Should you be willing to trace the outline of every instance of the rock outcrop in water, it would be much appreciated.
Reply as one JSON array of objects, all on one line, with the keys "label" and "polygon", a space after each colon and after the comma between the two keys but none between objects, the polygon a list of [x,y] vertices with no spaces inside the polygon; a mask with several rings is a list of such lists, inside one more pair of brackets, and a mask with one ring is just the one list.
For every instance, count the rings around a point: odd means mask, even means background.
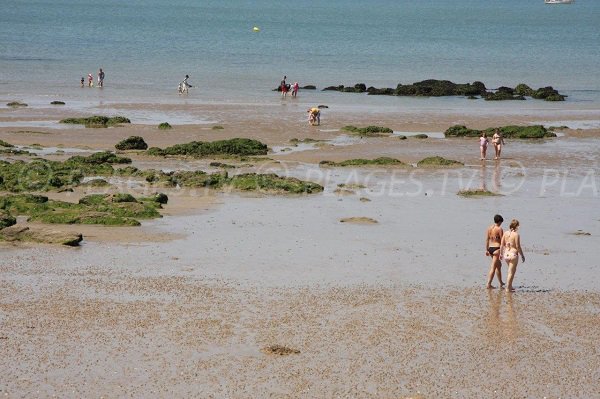
[{"label": "rock outcrop in water", "polygon": [[384,88],[366,87],[364,83],[359,83],[353,86],[346,86],[342,85],[325,87],[324,91],[332,91],[362,93],[366,92],[370,95],[408,96],[423,97],[464,96],[473,100],[477,95],[489,101],[510,100],[523,100],[527,97],[549,101],[564,101],[566,96],[562,95],[550,86],[534,90],[525,84],[520,84],[513,88],[502,86],[495,90],[487,89],[484,83],[477,81],[470,83],[456,83],[446,80],[430,79],[405,85],[399,84],[394,88]]},{"label": "rock outcrop in water", "polygon": [[[515,139],[535,139],[556,137],[556,134],[547,130],[544,126],[540,125],[526,126],[516,126],[511,125],[495,128],[489,128],[482,131],[487,134],[488,137],[492,137],[496,129],[500,130],[504,138]],[[454,125],[446,130],[443,134],[447,137],[480,137],[482,130],[470,129],[463,125]]]}]

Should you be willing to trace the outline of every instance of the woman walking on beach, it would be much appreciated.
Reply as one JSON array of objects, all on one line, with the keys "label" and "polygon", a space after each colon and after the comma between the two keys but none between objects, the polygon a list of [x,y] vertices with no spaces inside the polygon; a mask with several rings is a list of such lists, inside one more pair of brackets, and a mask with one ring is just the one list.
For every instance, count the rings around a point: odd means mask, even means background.
[{"label": "woman walking on beach", "polygon": [[489,142],[487,136],[485,132],[482,132],[479,139],[480,147],[480,157],[481,161],[486,159],[486,155],[487,149]]},{"label": "woman walking on beach", "polygon": [[498,214],[494,216],[494,223],[486,230],[486,244],[485,242],[486,255],[491,257],[491,263],[487,281],[486,288],[490,289],[497,288],[491,285],[494,277],[495,273],[501,288],[505,285],[502,279],[501,266],[502,266],[500,258],[501,253],[500,249],[501,245],[501,241],[504,233],[502,228],[500,227],[503,222],[502,216]]},{"label": "woman walking on beach", "polygon": [[495,158],[493,159],[497,160],[500,159],[502,147],[505,144],[504,141],[502,134],[499,129],[495,129],[495,130],[494,134],[492,138],[492,142],[494,146],[495,152]]},{"label": "woman walking on beach", "polygon": [[506,290],[508,292],[515,292],[512,284],[516,271],[519,259],[518,258],[520,253],[522,262],[525,262],[525,257],[522,250],[520,240],[520,236],[517,231],[519,227],[519,221],[514,218],[511,222],[509,231],[505,232],[502,238],[499,252],[501,253],[503,258],[506,262],[508,267],[508,274]]}]

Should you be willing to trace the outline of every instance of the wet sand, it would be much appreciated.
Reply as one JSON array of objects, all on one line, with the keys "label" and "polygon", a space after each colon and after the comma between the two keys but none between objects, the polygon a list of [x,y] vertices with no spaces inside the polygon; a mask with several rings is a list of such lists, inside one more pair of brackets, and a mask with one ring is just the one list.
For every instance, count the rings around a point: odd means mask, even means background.
[{"label": "wet sand", "polygon": [[[146,277],[93,266],[73,271],[43,262],[23,262],[2,266],[0,344],[2,348],[2,392],[10,397],[63,397],[158,396],[231,398],[264,397],[301,398],[326,397],[397,398],[565,397],[590,398],[597,396],[600,366],[598,317],[600,310],[600,295],[588,292],[523,292],[509,295],[503,291],[446,287],[442,289],[383,285],[327,286],[269,289],[223,281],[210,281],[184,277]],[[297,352],[285,355],[269,354],[267,348],[276,344]]]},{"label": "wet sand", "polygon": [[[600,393],[600,281],[595,270],[600,227],[598,208],[600,129],[568,129],[557,139],[527,141],[509,140],[501,162],[479,162],[477,139],[400,139],[396,137],[349,139],[339,129],[348,124],[388,126],[399,132],[441,132],[455,123],[475,128],[545,121],[591,123],[600,119],[599,110],[578,108],[568,103],[561,111],[528,109],[517,112],[434,110],[373,111],[361,116],[352,106],[326,109],[320,127],[307,126],[304,102],[284,105],[194,104],[111,104],[97,107],[96,113],[197,115],[206,123],[177,125],[167,133],[148,123],[103,129],[10,126],[0,125],[0,139],[15,144],[102,150],[131,135],[142,135],[150,146],[237,137],[253,137],[279,149],[289,147],[291,138],[326,140],[316,145],[268,154],[274,161],[243,162],[229,174],[250,171],[278,173],[323,183],[325,192],[311,196],[275,197],[264,194],[171,189],[163,218],[144,222],[142,227],[60,226],[85,235],[81,248],[0,244],[0,396],[21,397],[159,396],[233,398],[257,397],[458,398],[552,397],[591,398]],[[496,212],[520,219],[527,262],[518,267],[515,295],[483,288],[490,260],[483,255],[483,233]],[[434,154],[464,162],[464,168],[435,170],[416,168],[319,168],[318,161],[390,156],[412,164]],[[210,160],[160,159],[127,152],[139,168],[212,170]],[[0,121],[53,121],[76,114],[68,109],[31,109],[0,109]],[[149,190],[133,180],[115,181],[111,190],[147,195]],[[464,188],[487,188],[503,196],[463,199],[455,194]],[[73,193],[50,194],[54,198],[76,201],[82,195],[106,189],[79,188]],[[336,194],[339,184],[355,185],[347,195]],[[378,221],[374,224],[340,223],[344,219]],[[269,346],[284,346],[283,355],[270,353]],[[71,154],[53,154],[47,158],[64,159]]]}]

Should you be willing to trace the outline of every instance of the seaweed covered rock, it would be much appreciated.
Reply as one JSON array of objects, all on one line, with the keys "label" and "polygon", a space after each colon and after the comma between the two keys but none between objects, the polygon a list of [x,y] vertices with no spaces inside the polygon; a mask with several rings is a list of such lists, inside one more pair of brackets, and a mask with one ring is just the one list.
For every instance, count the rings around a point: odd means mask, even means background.
[{"label": "seaweed covered rock", "polygon": [[95,153],[89,156],[74,156],[70,158],[65,161],[66,163],[75,164],[94,164],[98,165],[103,164],[128,164],[132,162],[130,158],[118,156],[112,152],[106,151]]},{"label": "seaweed covered rock", "polygon": [[33,242],[51,244],[56,244],[70,246],[78,246],[83,239],[82,235],[78,233],[74,233],[55,230],[28,227],[16,225],[2,230],[0,230],[0,241],[17,242]]},{"label": "seaweed covered rock", "polygon": [[2,140],[0,140],[0,147],[11,148],[15,147],[14,146],[14,145],[8,143]]},{"label": "seaweed covered rock", "polygon": [[340,85],[336,86],[330,86],[326,87],[321,91],[338,91],[343,92],[344,90],[344,85]]},{"label": "seaweed covered rock", "polygon": [[464,189],[466,190],[461,190],[456,194],[463,197],[478,197],[495,196],[499,196],[502,194],[495,193],[485,189]]},{"label": "seaweed covered rock", "polygon": [[[524,126],[518,126],[510,125],[497,128],[490,128],[483,130],[487,135],[489,137],[493,136],[495,130],[498,129],[502,134],[504,138],[516,139],[535,139],[552,137],[556,137],[555,133],[547,130],[544,126],[540,125]],[[462,125],[456,125],[447,129],[444,133],[446,137],[480,137],[482,130],[470,129]]]},{"label": "seaweed covered rock", "polygon": [[149,200],[162,204],[167,204],[169,199],[167,195],[163,193],[156,193],[150,197],[148,197]]},{"label": "seaweed covered rock", "polygon": [[314,85],[306,85],[301,87],[300,88],[300,89],[305,90],[316,90],[316,86]]},{"label": "seaweed covered rock", "polygon": [[54,105],[65,105],[65,102],[57,100],[53,101],[49,104]]},{"label": "seaweed covered rock", "polygon": [[121,116],[110,117],[104,116],[99,116],[95,116],[78,118],[69,118],[63,119],[58,122],[68,124],[81,124],[86,126],[84,127],[108,127],[120,124],[127,124],[131,122],[128,118]]},{"label": "seaweed covered rock", "polygon": [[6,210],[0,209],[0,230],[13,225],[16,224],[16,218],[9,214]]},{"label": "seaweed covered rock", "polygon": [[128,198],[129,194],[119,194],[115,195],[101,194],[90,195],[82,198],[77,204],[63,201],[50,200],[46,197],[16,194],[18,195],[8,195],[0,197],[0,209],[4,209],[14,215],[25,215],[29,216],[28,220],[52,224],[91,224],[140,226],[138,219],[145,219],[161,217],[159,211],[161,204],[153,201],[139,201],[133,197],[133,202]]},{"label": "seaweed covered rock", "polygon": [[17,161],[13,162],[0,161],[0,190],[12,192],[35,191],[43,191],[63,189],[67,187],[79,185],[85,176],[111,175],[114,171],[112,164],[131,163],[131,159],[117,156],[109,152],[102,152],[86,156],[74,156],[62,162],[42,159],[36,159],[30,162]]},{"label": "seaweed covered rock", "polygon": [[560,94],[557,90],[550,86],[546,87],[540,88],[533,93],[531,97],[538,99],[543,99],[547,101],[565,101],[565,96]]},{"label": "seaweed covered rock", "polygon": [[149,147],[142,137],[138,136],[131,136],[121,141],[114,146],[118,150],[145,150]]},{"label": "seaweed covered rock", "polygon": [[343,88],[343,92],[363,93],[367,91],[367,88],[365,84],[363,83],[359,83],[357,84],[356,84],[352,87],[345,87]]},{"label": "seaweed covered rock", "polygon": [[360,128],[350,125],[341,128],[341,130],[346,131],[358,136],[365,137],[376,137],[387,136],[393,133],[392,129],[386,127],[376,126],[369,126]]},{"label": "seaweed covered rock", "polygon": [[247,156],[254,155],[266,155],[268,150],[267,145],[259,141],[245,138],[236,138],[232,139],[209,142],[196,141],[183,144],[179,144],[163,149],[157,147],[153,147],[147,150],[147,155],[162,156],[170,155],[173,156],[188,156],[198,158],[210,156],[221,155]]},{"label": "seaweed covered rock", "polygon": [[376,88],[371,86],[367,88],[367,91],[369,95],[395,95],[395,89],[391,88]]},{"label": "seaweed covered rock", "polygon": [[324,160],[319,163],[320,166],[342,167],[353,166],[408,166],[407,164],[397,159],[386,157],[380,157],[375,159],[352,159],[339,162],[330,161]]},{"label": "seaweed covered rock", "polygon": [[486,91],[485,85],[483,83],[479,82],[459,84],[446,80],[440,80],[430,79],[425,81],[416,82],[410,85],[406,85],[398,84],[394,93],[394,95],[401,96],[428,96],[432,97],[447,96],[459,96],[480,95],[484,95]]},{"label": "seaweed covered rock", "polygon": [[483,98],[487,101],[494,101],[515,100],[525,100],[525,97],[521,95],[515,95],[512,93],[512,89],[511,88],[511,92],[505,91],[490,92],[483,96]]},{"label": "seaweed covered rock", "polygon": [[229,180],[228,184],[233,188],[244,191],[254,191],[274,193],[303,194],[309,194],[323,191],[323,186],[316,183],[304,181],[296,178],[288,177],[282,177],[275,174],[264,174],[249,173],[232,176]]},{"label": "seaweed covered rock", "polygon": [[417,167],[434,167],[432,168],[441,167],[459,167],[465,165],[461,162],[445,158],[438,156],[428,157],[423,159],[417,163]]},{"label": "seaweed covered rock", "polygon": [[522,83],[520,83],[515,87],[514,92],[515,94],[523,96],[527,96],[532,97],[534,93],[534,90],[526,84]]},{"label": "seaweed covered rock", "polygon": [[158,129],[161,130],[167,130],[172,129],[172,126],[167,122],[163,122],[158,125]]},{"label": "seaweed covered rock", "polygon": [[9,107],[15,108],[22,107],[27,107],[28,105],[28,104],[17,101],[13,101],[6,104]]}]

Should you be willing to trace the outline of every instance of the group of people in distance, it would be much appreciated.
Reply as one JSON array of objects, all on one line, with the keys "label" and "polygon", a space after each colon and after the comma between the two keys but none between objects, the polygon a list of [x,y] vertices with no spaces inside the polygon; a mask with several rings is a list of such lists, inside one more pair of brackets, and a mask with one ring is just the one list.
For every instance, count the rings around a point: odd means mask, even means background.
[{"label": "group of people in distance", "polygon": [[297,97],[297,95],[299,88],[299,83],[297,82],[292,83],[294,84],[290,84],[286,82],[287,76],[284,76],[281,82],[280,83],[280,89],[282,98],[286,98],[287,97],[287,93],[291,91],[291,96],[293,97]]},{"label": "group of people in distance", "polygon": [[506,261],[508,268],[508,274],[506,286],[505,288],[507,292],[514,292],[513,282],[519,260],[519,254],[523,262],[525,262],[525,257],[521,246],[520,237],[518,231],[519,225],[519,221],[515,219],[512,220],[509,227],[509,231],[504,232],[501,226],[503,222],[502,216],[498,214],[494,216],[494,223],[487,229],[486,234],[485,255],[491,257],[491,263],[487,281],[486,288],[490,289],[497,288],[491,285],[495,274],[502,289],[506,285],[502,280],[502,275],[501,270],[502,264],[502,260]]},{"label": "group of people in distance", "polygon": [[[495,153],[495,160],[500,159],[502,148],[504,144],[504,140],[501,132],[499,129],[495,129],[494,134],[492,138],[492,144],[494,145]],[[486,157],[487,149],[489,142],[486,132],[482,132],[479,139],[480,145],[480,159],[485,161]]]},{"label": "group of people in distance", "polygon": [[[97,78],[97,83],[98,87],[103,87],[104,77],[105,79],[105,74],[102,68],[99,68],[99,70]],[[93,87],[94,85],[94,78],[93,76],[90,72],[87,77],[88,88],[89,87]],[[85,78],[81,76],[80,83],[81,87],[84,87],[85,83]]]}]

